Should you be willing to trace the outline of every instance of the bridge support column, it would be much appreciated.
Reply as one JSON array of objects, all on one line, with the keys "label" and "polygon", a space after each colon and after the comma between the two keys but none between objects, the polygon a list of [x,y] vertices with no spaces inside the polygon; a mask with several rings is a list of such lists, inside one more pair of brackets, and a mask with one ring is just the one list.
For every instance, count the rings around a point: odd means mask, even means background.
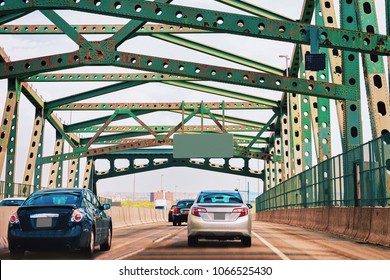
[{"label": "bridge support column", "polygon": [[23,179],[23,184],[28,185],[32,185],[33,180],[34,176],[34,168],[35,170],[35,175],[38,176],[39,182],[36,186],[34,179],[34,191],[41,187],[40,182],[40,178],[41,174],[40,170],[36,171],[36,160],[38,156],[41,157],[42,155],[42,145],[43,133],[44,121],[42,109],[37,108],[35,113],[35,117],[32,132],[29,149],[27,156],[26,164]]},{"label": "bridge support column", "polygon": [[[53,162],[51,166],[48,183],[48,188],[58,188],[62,186],[62,171],[63,161],[59,161],[57,162]],[[56,140],[54,150],[54,155],[59,155],[63,153],[64,140],[59,132],[56,132]]]},{"label": "bridge support column", "polygon": [[9,79],[8,82],[7,99],[4,108],[3,116],[1,125],[0,138],[0,173],[3,168],[4,162],[6,159],[6,175],[5,177],[6,181],[4,197],[14,197],[14,173],[15,165],[16,143],[17,135],[18,113],[19,100],[20,96],[21,86],[20,82],[16,79]]},{"label": "bridge support column", "polygon": [[93,176],[95,172],[94,159],[90,158],[87,158],[87,162],[85,168],[83,182],[82,186],[83,188],[87,188],[91,190],[93,189]]},{"label": "bridge support column", "polygon": [[68,176],[67,187],[69,188],[73,188],[78,187],[79,166],[79,159],[77,158],[78,159],[73,159],[68,161]]}]

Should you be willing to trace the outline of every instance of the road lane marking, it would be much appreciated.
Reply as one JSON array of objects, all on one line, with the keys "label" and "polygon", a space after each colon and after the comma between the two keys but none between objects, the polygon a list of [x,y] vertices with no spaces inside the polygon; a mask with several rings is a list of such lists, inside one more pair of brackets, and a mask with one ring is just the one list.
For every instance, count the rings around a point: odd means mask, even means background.
[{"label": "road lane marking", "polygon": [[277,248],[263,238],[253,231],[252,230],[252,234],[268,247],[276,254],[282,259],[285,260],[291,260],[288,257]]},{"label": "road lane marking", "polygon": [[168,234],[166,235],[161,237],[153,241],[153,243],[158,243],[172,236],[172,234]]}]

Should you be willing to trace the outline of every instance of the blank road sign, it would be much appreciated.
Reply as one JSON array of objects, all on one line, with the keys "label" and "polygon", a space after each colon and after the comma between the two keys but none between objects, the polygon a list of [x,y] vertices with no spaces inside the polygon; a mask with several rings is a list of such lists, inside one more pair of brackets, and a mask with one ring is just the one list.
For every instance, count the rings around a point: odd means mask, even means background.
[{"label": "blank road sign", "polygon": [[175,134],[173,140],[173,158],[198,158],[202,157],[209,158],[229,158],[233,157],[233,135],[231,134],[226,133],[222,134]]}]

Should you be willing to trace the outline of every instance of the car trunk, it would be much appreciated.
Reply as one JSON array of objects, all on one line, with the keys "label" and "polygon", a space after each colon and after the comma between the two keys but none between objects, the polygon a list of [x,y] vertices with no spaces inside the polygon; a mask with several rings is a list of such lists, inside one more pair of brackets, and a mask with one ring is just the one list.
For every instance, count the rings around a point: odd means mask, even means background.
[{"label": "car trunk", "polygon": [[51,229],[52,230],[59,230],[66,229],[73,213],[74,207],[70,205],[51,205],[49,206],[34,206],[20,207],[17,212],[22,230],[26,231]]},{"label": "car trunk", "polygon": [[224,203],[219,204],[215,203],[202,203],[197,205],[199,206],[197,207],[204,208],[205,208],[207,212],[199,212],[200,216],[204,221],[209,222],[233,222],[237,220],[240,215],[239,211],[238,213],[233,213],[233,210],[237,208],[242,208],[242,204],[233,204],[229,203],[229,204]]}]

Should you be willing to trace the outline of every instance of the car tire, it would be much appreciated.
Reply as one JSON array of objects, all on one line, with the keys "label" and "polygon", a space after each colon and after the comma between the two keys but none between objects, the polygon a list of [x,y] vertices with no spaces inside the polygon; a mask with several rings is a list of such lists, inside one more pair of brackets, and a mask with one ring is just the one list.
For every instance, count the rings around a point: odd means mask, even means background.
[{"label": "car tire", "polygon": [[241,240],[242,243],[244,247],[251,247],[251,237],[243,237]]},{"label": "car tire", "polygon": [[173,226],[176,226],[177,224],[174,220],[172,223]]},{"label": "car tire", "polygon": [[111,226],[108,230],[108,235],[106,241],[100,245],[100,250],[102,251],[106,251],[110,250],[111,246],[112,238],[112,231]]},{"label": "car tire", "polygon": [[193,247],[197,246],[198,242],[198,238],[194,236],[188,236],[188,246]]},{"label": "car tire", "polygon": [[10,248],[9,251],[10,249],[10,254],[12,259],[18,260],[23,259],[25,251],[24,249],[20,248]]},{"label": "car tire", "polygon": [[181,222],[176,223],[179,225],[177,226],[181,226]]},{"label": "car tire", "polygon": [[93,256],[95,248],[95,235],[94,228],[92,228],[90,232],[90,235],[88,239],[88,245],[87,247],[82,249],[82,251],[83,255],[87,258],[91,258]]}]

